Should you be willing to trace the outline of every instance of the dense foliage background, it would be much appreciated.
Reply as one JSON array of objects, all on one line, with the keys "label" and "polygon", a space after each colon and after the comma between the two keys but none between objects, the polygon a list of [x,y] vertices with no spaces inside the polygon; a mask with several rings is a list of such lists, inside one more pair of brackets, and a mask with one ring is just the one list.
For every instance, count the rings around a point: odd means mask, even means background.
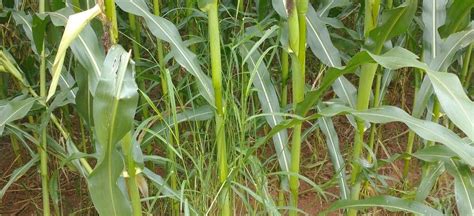
[{"label": "dense foliage background", "polygon": [[228,215],[369,214],[474,215],[474,120],[472,47],[474,41],[473,0],[461,0],[172,0],[6,0],[0,2],[0,187],[0,214],[35,215]]}]

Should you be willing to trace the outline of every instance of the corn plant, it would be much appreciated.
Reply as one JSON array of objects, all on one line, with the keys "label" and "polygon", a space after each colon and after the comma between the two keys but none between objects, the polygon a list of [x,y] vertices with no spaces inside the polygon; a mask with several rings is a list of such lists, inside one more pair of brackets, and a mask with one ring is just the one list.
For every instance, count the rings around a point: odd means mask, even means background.
[{"label": "corn plant", "polygon": [[[285,215],[368,214],[387,215],[398,212],[426,215],[473,215],[474,117],[473,59],[474,25],[472,17],[473,1],[459,0],[333,0],[329,1],[287,0],[199,0],[166,1],[154,0],[42,0],[37,1],[0,1],[0,146],[6,158],[1,164],[0,214],[18,213],[36,215]],[[32,198],[25,202],[13,193],[26,194]],[[35,183],[42,191],[31,190],[29,185]],[[71,180],[79,182],[71,194]],[[80,201],[69,204],[70,197]],[[27,203],[22,208],[14,202]]]}]

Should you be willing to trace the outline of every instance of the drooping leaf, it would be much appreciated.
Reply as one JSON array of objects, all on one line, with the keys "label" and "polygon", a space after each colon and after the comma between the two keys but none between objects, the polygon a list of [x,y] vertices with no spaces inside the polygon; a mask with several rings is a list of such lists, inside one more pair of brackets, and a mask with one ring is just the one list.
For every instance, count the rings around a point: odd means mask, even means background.
[{"label": "drooping leaf", "polygon": [[64,33],[61,40],[53,65],[51,73],[52,75],[52,79],[48,93],[47,100],[51,98],[55,92],[61,72],[63,65],[66,52],[69,47],[74,40],[92,19],[96,16],[101,12],[99,4],[86,11],[75,14],[70,16],[67,22]]},{"label": "drooping leaf", "polygon": [[171,44],[171,52],[177,62],[194,76],[196,77],[200,91],[203,97],[208,101],[210,105],[214,106],[214,91],[212,87],[210,78],[204,74],[197,60],[196,55],[189,50],[183,42],[176,26],[169,21],[161,17],[153,15],[149,10],[146,4],[143,0],[117,0],[116,3],[121,9],[127,12],[144,18],[147,25],[154,36]]},{"label": "drooping leaf", "polygon": [[[436,57],[428,67],[432,70],[445,72],[452,63],[455,55],[458,51],[474,41],[473,35],[474,33],[474,24],[471,22],[471,27],[464,31],[456,33],[451,35],[446,39],[442,40],[439,48],[436,49],[441,50]],[[417,99],[414,104],[413,111],[413,116],[417,117],[421,116],[430,98],[433,93],[433,89],[430,78],[426,76],[423,81],[419,90],[416,96]]]},{"label": "drooping leaf", "polygon": [[451,121],[459,128],[472,140],[474,140],[474,104],[465,93],[461,83],[456,75],[450,73],[434,72],[430,72],[429,75],[431,81],[435,92],[439,102]]},{"label": "drooping leaf", "polygon": [[[105,58],[105,55],[101,45],[98,40],[98,37],[90,25],[86,25],[76,38],[71,44],[71,50],[74,55],[81,65],[86,69],[88,78],[88,87],[91,94],[94,94],[102,69],[102,64]],[[65,8],[55,12],[50,12],[49,14],[54,25],[59,26],[66,26],[68,21],[68,17],[74,13],[70,8]]]},{"label": "drooping leaf", "polygon": [[434,209],[419,202],[415,201],[406,200],[399,198],[391,196],[379,196],[361,200],[343,200],[337,201],[331,205],[332,206],[323,213],[325,213],[339,209],[352,208],[358,209],[362,209],[376,207],[380,207],[384,208],[388,210],[399,211],[414,213],[420,215],[442,216],[442,213]]},{"label": "drooping leaf", "polygon": [[131,207],[126,194],[119,188],[120,176],[122,172],[124,163],[122,158],[116,148],[119,142],[132,128],[134,116],[138,101],[138,88],[135,82],[133,65],[130,61],[130,54],[119,46],[115,46],[110,49],[104,62],[102,74],[94,96],[93,113],[94,120],[96,141],[99,148],[99,157],[97,165],[89,176],[88,181],[89,190],[95,207],[101,215],[131,215]]},{"label": "drooping leaf", "polygon": [[393,122],[401,122],[405,124],[418,135],[424,139],[444,144],[448,148],[471,166],[474,165],[474,147],[469,145],[465,142],[456,134],[450,130],[438,124],[428,121],[415,118],[411,116],[399,108],[391,106],[384,106],[377,108],[370,109],[364,112],[356,111],[351,108],[345,107],[338,105],[333,105],[321,111],[319,114],[323,116],[332,116],[343,113],[349,113],[358,117],[366,121],[379,124]]}]

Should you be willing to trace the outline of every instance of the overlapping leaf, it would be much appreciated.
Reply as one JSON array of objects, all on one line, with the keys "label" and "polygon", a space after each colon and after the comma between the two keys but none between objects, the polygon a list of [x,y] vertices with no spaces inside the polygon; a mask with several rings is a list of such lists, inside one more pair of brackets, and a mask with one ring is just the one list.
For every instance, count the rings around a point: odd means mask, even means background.
[{"label": "overlapping leaf", "polygon": [[56,89],[63,65],[66,52],[69,47],[73,41],[77,38],[80,33],[93,18],[98,15],[101,11],[99,5],[96,6],[86,11],[75,14],[70,16],[67,22],[64,33],[61,40],[53,65],[51,73],[52,75],[52,79],[48,93],[47,100],[48,100],[52,97],[56,90]]}]

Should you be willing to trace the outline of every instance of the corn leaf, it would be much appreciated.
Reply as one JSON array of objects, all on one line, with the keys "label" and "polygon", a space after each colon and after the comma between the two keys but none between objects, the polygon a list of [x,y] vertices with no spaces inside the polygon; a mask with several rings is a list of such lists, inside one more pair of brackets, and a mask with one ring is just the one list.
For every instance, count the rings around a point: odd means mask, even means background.
[{"label": "corn leaf", "polygon": [[424,25],[423,32],[423,49],[424,47],[423,58],[424,62],[429,65],[438,55],[442,51],[440,51],[439,47],[441,43],[441,38],[438,32],[438,28],[444,24],[446,17],[446,10],[447,0],[436,0],[428,1],[424,0],[423,3],[423,7],[422,20]]},{"label": "corn leaf", "polygon": [[384,12],[381,17],[381,22],[376,28],[369,32],[369,37],[366,41],[366,45],[368,49],[376,54],[381,53],[383,47],[386,41],[407,31],[408,28],[415,14],[417,7],[417,0],[408,0],[403,4],[398,7]]},{"label": "corn leaf", "polygon": [[431,165],[427,168],[422,177],[422,179],[416,191],[416,195],[415,200],[421,202],[423,202],[429,194],[437,181],[438,177],[443,173],[444,173],[445,169],[444,163],[438,161],[435,165]]},{"label": "corn leaf", "polygon": [[[105,55],[102,47],[98,40],[98,37],[90,25],[88,23],[84,28],[77,36],[76,40],[73,40],[70,47],[72,52],[81,65],[87,70],[88,91],[94,94],[102,69],[102,64],[105,58]],[[59,26],[66,26],[68,21],[68,17],[74,13],[71,8],[65,8],[54,12],[50,12],[49,14],[54,25]]]},{"label": "corn leaf", "polygon": [[97,165],[88,177],[89,189],[93,202],[100,215],[131,215],[131,207],[126,195],[121,189],[118,184],[119,177],[123,169],[124,162],[116,148],[119,142],[132,128],[134,116],[138,101],[138,89],[134,79],[134,70],[133,65],[130,61],[130,53],[126,53],[120,46],[115,46],[110,49],[104,62],[102,75],[98,84],[96,94],[94,95],[93,114],[94,118],[96,139],[99,149],[99,157]]},{"label": "corn leaf", "polygon": [[447,13],[447,17],[445,25],[441,26],[439,30],[441,35],[441,37],[445,38],[451,34],[462,30],[469,24],[470,20],[470,14],[471,10],[474,6],[474,1],[468,0],[454,0],[449,7]]},{"label": "corn leaf", "polygon": [[26,98],[23,96],[19,96],[9,101],[5,104],[6,105],[0,106],[0,135],[2,134],[6,124],[10,123],[16,120],[18,120],[26,116],[36,101],[36,99],[34,98]]},{"label": "corn leaf", "polygon": [[457,162],[450,158],[445,164],[447,170],[454,178],[455,195],[456,199],[457,206],[460,215],[474,215],[474,186],[472,180],[473,178],[471,170],[467,165],[463,164]]},{"label": "corn leaf", "polygon": [[411,116],[399,108],[390,106],[384,106],[377,108],[370,109],[364,112],[356,111],[351,108],[333,105],[326,109],[322,110],[319,114],[323,116],[333,116],[337,114],[349,113],[369,122],[381,124],[382,123],[397,122],[401,122],[407,125],[412,130],[424,139],[444,144],[448,148],[455,153],[467,163],[472,166],[474,165],[474,148],[465,142],[456,134],[450,130],[438,124],[428,121],[415,118]]},{"label": "corn leaf", "polygon": [[339,145],[339,139],[334,127],[332,120],[328,117],[322,117],[318,119],[319,127],[326,138],[326,144],[332,161],[339,185],[340,195],[341,193],[341,199],[350,199],[350,194],[349,187],[346,181],[345,167],[345,163],[340,150]]},{"label": "corn leaf", "polygon": [[[437,49],[441,51],[432,62],[429,66],[430,69],[436,71],[447,71],[447,68],[452,64],[455,55],[458,51],[474,41],[473,35],[474,33],[474,25],[472,22],[470,26],[467,30],[450,35],[447,39],[441,41],[440,47]],[[418,92],[416,96],[417,99],[414,104],[413,112],[413,116],[417,117],[421,116],[430,98],[433,93],[432,85],[429,77],[425,77]]]},{"label": "corn leaf", "polygon": [[419,202],[415,201],[406,200],[399,198],[391,196],[379,196],[361,200],[343,200],[337,201],[331,205],[332,206],[323,213],[325,213],[339,209],[354,208],[358,209],[362,209],[376,207],[380,207],[384,208],[388,210],[409,212],[421,215],[442,216],[442,213],[434,209]]},{"label": "corn leaf", "polygon": [[51,75],[52,73],[52,79],[48,93],[47,100],[49,100],[55,93],[63,65],[66,52],[69,47],[74,40],[92,19],[96,16],[101,12],[99,5],[96,6],[86,11],[75,14],[70,16],[69,18],[56,55],[54,60]]}]

